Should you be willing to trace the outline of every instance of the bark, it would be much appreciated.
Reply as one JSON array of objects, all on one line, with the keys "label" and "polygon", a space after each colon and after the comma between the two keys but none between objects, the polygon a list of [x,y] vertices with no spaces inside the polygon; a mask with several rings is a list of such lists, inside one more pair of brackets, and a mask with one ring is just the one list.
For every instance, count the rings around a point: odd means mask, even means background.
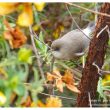
[{"label": "bark", "polygon": [[[88,94],[89,92],[91,99],[92,100],[96,99],[97,83],[98,83],[99,75],[97,69],[93,64],[94,63],[95,63],[101,68],[103,66],[105,53],[106,53],[106,49],[108,42],[109,39],[108,34],[106,30],[101,33],[98,38],[96,37],[99,32],[107,25],[110,27],[110,18],[108,17],[106,17],[101,15],[99,16],[98,17],[98,18],[94,34],[92,39],[90,43],[89,50],[85,66],[82,73],[83,74],[81,80],[80,85],[79,83],[79,88],[81,92],[82,93],[78,95],[77,102],[77,107],[88,107],[90,106]],[[103,3],[101,7],[100,12],[110,14],[110,3]]]}]

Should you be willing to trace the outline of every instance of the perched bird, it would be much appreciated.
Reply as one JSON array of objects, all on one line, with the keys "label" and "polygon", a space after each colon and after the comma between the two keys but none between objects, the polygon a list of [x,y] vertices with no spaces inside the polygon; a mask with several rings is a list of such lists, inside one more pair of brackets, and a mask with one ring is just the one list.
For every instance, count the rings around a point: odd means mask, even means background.
[{"label": "perched bird", "polygon": [[[79,29],[76,29],[69,32],[60,38],[52,42],[51,49],[52,47],[52,52],[53,56],[57,59],[69,60],[74,59],[80,57],[84,55],[85,51],[88,47],[90,42],[90,40],[87,36],[91,37],[90,36],[91,32],[93,32],[95,27],[95,23],[94,22],[90,22],[86,28],[81,30],[84,32],[83,34]],[[86,34],[85,36],[84,33]]]}]

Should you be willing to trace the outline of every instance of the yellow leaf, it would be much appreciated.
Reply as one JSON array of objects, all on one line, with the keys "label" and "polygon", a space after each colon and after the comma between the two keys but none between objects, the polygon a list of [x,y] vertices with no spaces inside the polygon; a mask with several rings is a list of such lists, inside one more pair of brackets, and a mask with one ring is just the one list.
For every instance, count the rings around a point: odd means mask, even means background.
[{"label": "yellow leaf", "polygon": [[0,78],[4,79],[8,78],[8,76],[6,72],[3,68],[0,68]]},{"label": "yellow leaf", "polygon": [[62,107],[62,103],[61,99],[60,99],[57,97],[49,97],[51,98],[47,98],[46,103],[46,107]]},{"label": "yellow leaf", "polygon": [[65,31],[64,30],[64,26],[62,25],[58,25],[53,33],[54,38],[56,39],[60,36],[61,32]]},{"label": "yellow leaf", "polygon": [[37,107],[37,104],[34,102],[32,102],[30,106],[31,107]]},{"label": "yellow leaf", "polygon": [[34,3],[35,7],[36,7],[37,11],[42,11],[44,9],[45,5],[45,3],[43,2],[37,2],[39,3]]},{"label": "yellow leaf", "polygon": [[46,105],[39,100],[38,99],[37,106],[40,107],[46,107]]},{"label": "yellow leaf", "polygon": [[7,3],[3,2],[5,3],[0,3],[0,15],[3,15],[8,14],[15,11],[16,10],[18,5],[20,4],[18,3]]},{"label": "yellow leaf", "polygon": [[40,26],[36,24],[37,25],[35,25],[31,28],[35,31],[38,31],[40,28]]},{"label": "yellow leaf", "polygon": [[29,3],[25,4],[24,5],[24,10],[22,12],[18,17],[17,23],[21,26],[27,27],[33,24],[33,14],[31,4],[27,4]]},{"label": "yellow leaf", "polygon": [[110,80],[110,75],[109,74],[104,76],[106,77],[103,79]]},{"label": "yellow leaf", "polygon": [[77,93],[81,93],[80,92],[77,87],[74,86],[76,85],[66,84],[66,87],[72,91]]},{"label": "yellow leaf", "polygon": [[6,97],[0,90],[0,106],[4,105],[6,101]]}]

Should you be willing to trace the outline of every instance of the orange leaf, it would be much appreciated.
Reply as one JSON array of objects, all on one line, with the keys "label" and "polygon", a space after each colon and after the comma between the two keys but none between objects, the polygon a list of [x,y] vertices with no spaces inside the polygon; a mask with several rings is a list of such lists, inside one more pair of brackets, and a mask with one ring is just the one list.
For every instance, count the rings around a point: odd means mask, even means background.
[{"label": "orange leaf", "polygon": [[60,92],[63,92],[63,83],[61,79],[56,79],[56,86]]},{"label": "orange leaf", "polygon": [[52,74],[59,78],[63,78],[62,77],[60,73],[56,68],[55,71],[54,69]]},{"label": "orange leaf", "polygon": [[54,76],[50,73],[47,72],[47,80],[49,81],[53,81],[54,80]]},{"label": "orange leaf", "polygon": [[14,103],[16,96],[17,96],[16,93],[13,92],[11,95],[10,100],[11,103]]},{"label": "orange leaf", "polygon": [[32,102],[31,97],[29,95],[26,100],[21,104],[23,107],[30,107]]},{"label": "orange leaf", "polygon": [[80,92],[76,86],[75,88],[75,86],[70,84],[66,84],[66,87],[72,91],[77,93],[81,93]]},{"label": "orange leaf", "polygon": [[4,23],[8,29],[8,31],[5,31],[4,34],[4,38],[9,41],[9,42],[11,46],[11,48],[18,48],[24,44],[25,42],[26,44],[27,38],[20,29],[19,27],[15,27],[14,29],[10,27],[9,23],[5,20]]},{"label": "orange leaf", "polygon": [[13,38],[10,32],[8,31],[6,31],[2,34],[4,34],[4,38],[9,41],[10,46],[13,48],[13,43],[12,42]]},{"label": "orange leaf", "polygon": [[72,72],[70,70],[66,70],[64,76],[62,76],[62,80],[67,84],[74,84],[74,78]]},{"label": "orange leaf", "polygon": [[46,107],[61,107],[62,106],[62,102],[61,99],[60,99],[57,97],[49,97],[51,98],[47,98],[46,103]]}]

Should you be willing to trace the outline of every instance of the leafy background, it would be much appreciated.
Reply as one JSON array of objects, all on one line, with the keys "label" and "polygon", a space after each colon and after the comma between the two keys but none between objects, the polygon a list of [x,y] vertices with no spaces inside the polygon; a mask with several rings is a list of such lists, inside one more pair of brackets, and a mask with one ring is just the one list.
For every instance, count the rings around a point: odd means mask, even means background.
[{"label": "leafy background", "polygon": [[[66,5],[68,6],[71,13],[80,27],[83,28],[91,21],[95,21],[97,16],[92,13],[86,11],[79,8],[63,3],[0,3],[0,9],[3,9],[0,12],[0,106],[5,107],[11,107],[9,106],[18,107],[72,107],[76,106],[77,95],[79,91],[77,87],[81,77],[82,58],[76,61],[59,61],[55,60],[53,64],[51,52],[49,47],[50,47],[53,40],[57,39],[65,34],[71,30],[76,29],[76,26],[73,21],[66,7]],[[105,75],[99,79],[97,90],[97,99],[105,100],[109,99],[110,93],[110,75]],[[34,36],[35,45],[41,59],[40,61],[45,78],[45,80],[43,79],[41,73],[40,75],[39,69],[31,40],[31,34],[29,30],[29,25],[32,25],[32,30],[36,33],[36,37]],[[76,3],[76,4],[89,9],[94,10],[99,10],[102,3]],[[110,70],[110,64],[109,49],[106,54],[105,61],[103,69]],[[50,70],[52,64],[53,66],[53,71]],[[74,71],[71,75],[71,73],[74,69]],[[86,54],[85,57],[86,60]],[[38,39],[37,37],[38,34]]]}]

